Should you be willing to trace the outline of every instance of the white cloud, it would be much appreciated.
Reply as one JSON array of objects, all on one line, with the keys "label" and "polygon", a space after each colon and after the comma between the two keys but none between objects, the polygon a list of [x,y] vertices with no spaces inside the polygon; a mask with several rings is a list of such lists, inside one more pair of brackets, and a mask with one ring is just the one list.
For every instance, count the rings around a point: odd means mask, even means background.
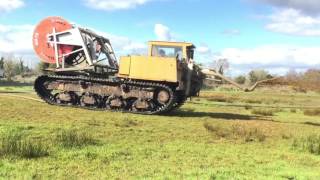
[{"label": "white cloud", "polygon": [[318,55],[320,51],[320,46],[311,47],[307,47],[288,45],[282,45],[276,44],[264,45],[253,48],[228,48],[224,49],[219,52],[213,52],[209,46],[202,44],[197,48],[197,52],[195,60],[200,63],[207,67],[213,68],[214,62],[220,59],[227,59],[230,64],[230,67],[227,73],[232,76],[240,75],[241,74],[245,74],[254,69],[264,69],[268,71],[273,74],[283,75],[283,74],[287,73],[290,69],[294,69],[298,71],[304,71],[311,68],[316,68],[320,69],[320,56]]},{"label": "white cloud", "polygon": [[35,26],[27,24],[25,25],[6,25],[0,24],[0,54],[12,53],[17,54],[30,54],[33,52],[32,49],[32,35],[34,27]]},{"label": "white cloud", "polygon": [[111,42],[112,46],[114,49],[116,55],[119,56],[131,54],[147,54],[147,45],[146,43],[133,40],[128,37],[117,35],[106,32],[92,28],[88,28],[94,31],[96,33],[104,37],[109,39]]},{"label": "white cloud", "polygon": [[299,11],[294,9],[284,9],[282,10],[278,10],[271,15],[267,17],[270,22],[266,25],[266,28],[271,31],[276,32],[292,35],[307,36],[320,36],[320,17],[315,17],[303,14]]},{"label": "white cloud", "polygon": [[222,34],[229,36],[233,36],[240,35],[240,30],[236,29],[227,29],[223,31]]},{"label": "white cloud", "polygon": [[154,31],[155,35],[156,35],[158,40],[165,41],[172,41],[173,39],[173,35],[169,28],[166,26],[162,24],[155,24]]},{"label": "white cloud", "polygon": [[8,25],[0,24],[0,56],[4,56],[4,57],[13,55],[16,57],[20,58],[20,57],[24,60],[25,64],[29,66],[30,67],[35,67],[35,66],[39,61],[36,60],[36,57],[33,51],[32,42],[32,37],[34,26],[29,24],[19,25]]},{"label": "white cloud", "polygon": [[281,8],[285,8],[285,9],[289,8],[298,10],[304,13],[305,14],[319,14],[320,12],[320,1],[318,0],[254,0],[256,1],[263,2],[271,5],[275,7]]},{"label": "white cloud", "polygon": [[204,44],[202,44],[196,48],[196,51],[200,54],[205,55],[206,54],[210,54],[211,52],[211,50],[208,45]]},{"label": "white cloud", "polygon": [[320,0],[250,0],[252,1],[261,2],[271,6],[272,8],[272,14],[264,16],[267,20],[266,29],[270,31],[291,35],[298,36],[320,36]]},{"label": "white cloud", "polygon": [[110,11],[114,10],[118,10],[131,9],[144,4],[154,0],[85,0],[86,7],[87,6],[96,9]]},{"label": "white cloud", "polygon": [[115,52],[117,55],[121,55],[140,54],[146,54],[147,52],[147,44],[143,42],[134,41],[127,37],[109,34],[106,34],[105,38],[109,38],[115,50]]},{"label": "white cloud", "polygon": [[21,0],[1,0],[0,3],[0,14],[1,12],[1,11],[8,12],[21,7],[24,6],[24,2]]},{"label": "white cloud", "polygon": [[[230,71],[237,70],[237,72],[247,72],[252,69],[264,69],[268,70],[272,73],[283,74],[291,69],[305,70],[309,68],[320,68],[320,56],[319,58],[320,47],[302,47],[286,45],[264,45],[266,46],[255,47],[257,48],[247,49],[229,48],[222,50],[219,54],[214,56],[213,59],[227,58],[230,63],[232,68]],[[233,72],[230,73],[234,74]]]}]

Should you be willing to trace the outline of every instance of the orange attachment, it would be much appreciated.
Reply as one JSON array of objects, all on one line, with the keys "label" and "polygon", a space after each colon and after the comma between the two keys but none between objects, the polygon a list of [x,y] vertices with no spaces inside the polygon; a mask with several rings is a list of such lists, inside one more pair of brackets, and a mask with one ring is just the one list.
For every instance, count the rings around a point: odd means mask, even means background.
[{"label": "orange attachment", "polygon": [[[48,17],[40,22],[37,26],[34,32],[33,37],[33,47],[35,51],[40,58],[43,62],[52,64],[56,63],[55,56],[55,51],[54,44],[52,43],[48,43],[48,34],[52,34],[54,28],[56,33],[72,29],[72,25],[67,21],[63,19],[60,17]],[[71,53],[74,47],[69,45],[58,45],[58,52],[59,56],[63,54]],[[59,58],[60,63],[62,58]]]}]

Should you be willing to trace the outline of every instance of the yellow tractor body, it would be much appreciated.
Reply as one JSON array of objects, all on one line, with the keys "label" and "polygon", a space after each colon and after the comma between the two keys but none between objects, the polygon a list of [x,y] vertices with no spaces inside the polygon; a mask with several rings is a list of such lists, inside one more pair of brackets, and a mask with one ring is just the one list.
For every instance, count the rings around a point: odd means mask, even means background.
[{"label": "yellow tractor body", "polygon": [[152,57],[144,56],[128,56],[126,57],[121,57],[120,63],[119,76],[120,77],[134,79],[147,80],[156,81],[177,82],[177,63],[175,58]]},{"label": "yellow tractor body", "polygon": [[[178,42],[152,41],[148,43],[148,56],[125,56],[120,58],[120,63],[118,76],[120,77],[134,79],[156,81],[171,82],[176,83],[179,81],[178,64],[178,55],[181,60],[183,59],[187,59],[188,55],[188,47],[194,47],[192,43]],[[167,50],[167,54],[160,54],[159,52]]]}]

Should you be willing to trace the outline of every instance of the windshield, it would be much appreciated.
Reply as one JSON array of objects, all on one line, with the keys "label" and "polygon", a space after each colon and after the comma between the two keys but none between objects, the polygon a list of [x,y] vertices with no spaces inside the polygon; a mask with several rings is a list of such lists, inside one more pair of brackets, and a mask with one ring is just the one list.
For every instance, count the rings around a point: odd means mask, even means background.
[{"label": "windshield", "polygon": [[166,57],[175,58],[182,55],[182,47],[176,46],[166,46],[154,45],[152,48],[152,56],[162,57]]}]

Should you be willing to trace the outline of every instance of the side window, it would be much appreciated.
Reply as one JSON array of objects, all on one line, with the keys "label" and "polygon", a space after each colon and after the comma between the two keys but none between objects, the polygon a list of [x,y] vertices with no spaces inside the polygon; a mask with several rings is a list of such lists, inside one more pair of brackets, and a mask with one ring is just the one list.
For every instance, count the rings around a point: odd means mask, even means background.
[{"label": "side window", "polygon": [[151,56],[158,56],[158,47],[153,45],[152,48],[152,52]]}]

